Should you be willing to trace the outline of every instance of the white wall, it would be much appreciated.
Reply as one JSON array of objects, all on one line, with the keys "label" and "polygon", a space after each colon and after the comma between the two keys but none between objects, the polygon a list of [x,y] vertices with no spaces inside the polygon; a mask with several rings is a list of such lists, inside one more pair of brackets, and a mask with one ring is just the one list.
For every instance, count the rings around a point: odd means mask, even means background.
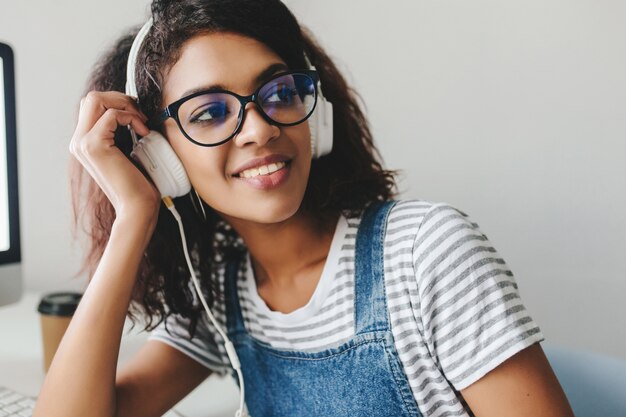
[{"label": "white wall", "polygon": [[[286,0],[298,17],[316,33],[365,100],[374,132],[388,168],[403,169],[400,185],[404,196],[449,202],[471,215],[514,271],[525,303],[551,343],[574,346],[626,357],[626,257],[626,162],[626,57],[624,51],[626,3],[616,0],[436,1],[398,0],[383,2],[372,0]],[[83,282],[68,280],[79,264],[79,252],[70,246],[69,222],[70,212],[66,182],[67,146],[73,130],[75,109],[89,69],[100,52],[125,28],[145,20],[147,1],[20,2],[0,0],[0,39],[14,45],[17,63],[18,117],[24,266],[27,287],[34,289],[80,288]]]},{"label": "white wall", "polygon": [[68,183],[69,142],[73,132],[78,104],[90,70],[99,56],[122,31],[142,22],[148,14],[148,1],[82,1],[62,0],[51,2],[40,0],[27,2],[0,0],[0,39],[14,48],[16,67],[17,122],[18,134],[18,159],[23,265],[26,288],[44,291],[67,289],[81,290],[87,281],[83,277],[73,278],[79,268],[81,252],[79,244],[73,244],[70,230],[71,208]]}]

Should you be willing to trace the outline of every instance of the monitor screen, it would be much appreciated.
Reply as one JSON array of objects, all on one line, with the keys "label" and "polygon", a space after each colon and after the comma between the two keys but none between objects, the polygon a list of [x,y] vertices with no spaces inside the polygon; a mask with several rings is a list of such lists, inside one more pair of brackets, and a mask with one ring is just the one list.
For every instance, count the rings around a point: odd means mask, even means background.
[{"label": "monitor screen", "polygon": [[17,142],[16,135],[14,58],[12,49],[4,43],[0,43],[0,306],[14,302],[20,298],[22,289],[21,272],[21,262],[18,196],[17,163]]},{"label": "monitor screen", "polygon": [[[10,247],[10,239],[8,199],[7,157],[6,146],[7,142],[6,138],[5,105],[5,100],[0,100],[0,252],[7,251]],[[5,97],[3,58],[0,56],[0,97]]]}]

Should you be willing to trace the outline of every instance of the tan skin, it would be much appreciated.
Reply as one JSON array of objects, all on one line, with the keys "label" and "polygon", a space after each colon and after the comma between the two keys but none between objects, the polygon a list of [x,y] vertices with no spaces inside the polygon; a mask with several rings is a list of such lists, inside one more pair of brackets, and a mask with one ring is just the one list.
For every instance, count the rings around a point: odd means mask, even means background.
[{"label": "tan skin", "polygon": [[[117,374],[116,367],[124,321],[140,260],[154,229],[159,208],[159,195],[151,184],[113,145],[113,133],[118,125],[132,125],[139,135],[146,135],[145,118],[131,98],[116,92],[89,93],[82,101],[78,124],[69,149],[104,191],[117,212],[109,243],[49,371],[39,396],[34,417],[106,416],[159,417],[210,375],[210,371],[174,348],[157,341],[151,341]],[[203,199],[223,216],[243,238],[250,252],[260,295],[273,310],[289,313],[307,303],[317,285],[332,239],[334,223],[320,230],[298,211],[308,177],[311,158],[307,123],[286,128],[269,125],[249,103],[241,132],[227,144],[214,148],[201,148],[186,140],[170,118],[165,125],[167,137],[186,169],[193,185]],[[572,417],[571,409],[538,343],[518,353],[461,392],[477,417]],[[187,90],[217,83],[232,91],[246,96],[256,88],[256,78],[274,64],[284,64],[278,56],[259,42],[235,34],[211,34],[193,38],[183,46],[183,53],[167,74],[163,88],[163,106],[183,96]],[[252,158],[277,152],[288,156],[292,159],[288,181],[272,191],[253,189],[232,176],[239,166]]]}]

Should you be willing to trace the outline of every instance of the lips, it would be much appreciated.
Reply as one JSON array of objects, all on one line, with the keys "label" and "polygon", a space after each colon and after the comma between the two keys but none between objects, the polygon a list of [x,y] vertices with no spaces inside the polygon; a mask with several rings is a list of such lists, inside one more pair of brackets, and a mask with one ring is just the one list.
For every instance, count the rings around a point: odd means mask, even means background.
[{"label": "lips", "polygon": [[287,164],[291,161],[290,158],[284,155],[276,154],[266,156],[252,159],[241,165],[231,174],[234,177],[240,177],[242,172],[247,170],[254,169],[272,164],[283,162]]}]

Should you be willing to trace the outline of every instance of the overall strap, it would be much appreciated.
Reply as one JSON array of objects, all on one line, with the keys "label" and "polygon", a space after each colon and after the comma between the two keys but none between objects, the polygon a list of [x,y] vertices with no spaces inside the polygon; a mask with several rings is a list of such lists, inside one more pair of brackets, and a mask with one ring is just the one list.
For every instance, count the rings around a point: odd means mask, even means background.
[{"label": "overall strap", "polygon": [[390,329],[385,292],[384,271],[384,241],[388,215],[396,201],[387,201],[385,202],[376,202],[367,207],[362,217],[357,234],[355,260],[355,318],[356,334],[388,330]]},{"label": "overall strap", "polygon": [[239,275],[239,268],[243,260],[243,256],[233,257],[226,262],[225,269],[224,295],[225,299],[227,325],[228,333],[239,332],[245,332],[244,322],[240,306],[237,288],[237,283]]}]

